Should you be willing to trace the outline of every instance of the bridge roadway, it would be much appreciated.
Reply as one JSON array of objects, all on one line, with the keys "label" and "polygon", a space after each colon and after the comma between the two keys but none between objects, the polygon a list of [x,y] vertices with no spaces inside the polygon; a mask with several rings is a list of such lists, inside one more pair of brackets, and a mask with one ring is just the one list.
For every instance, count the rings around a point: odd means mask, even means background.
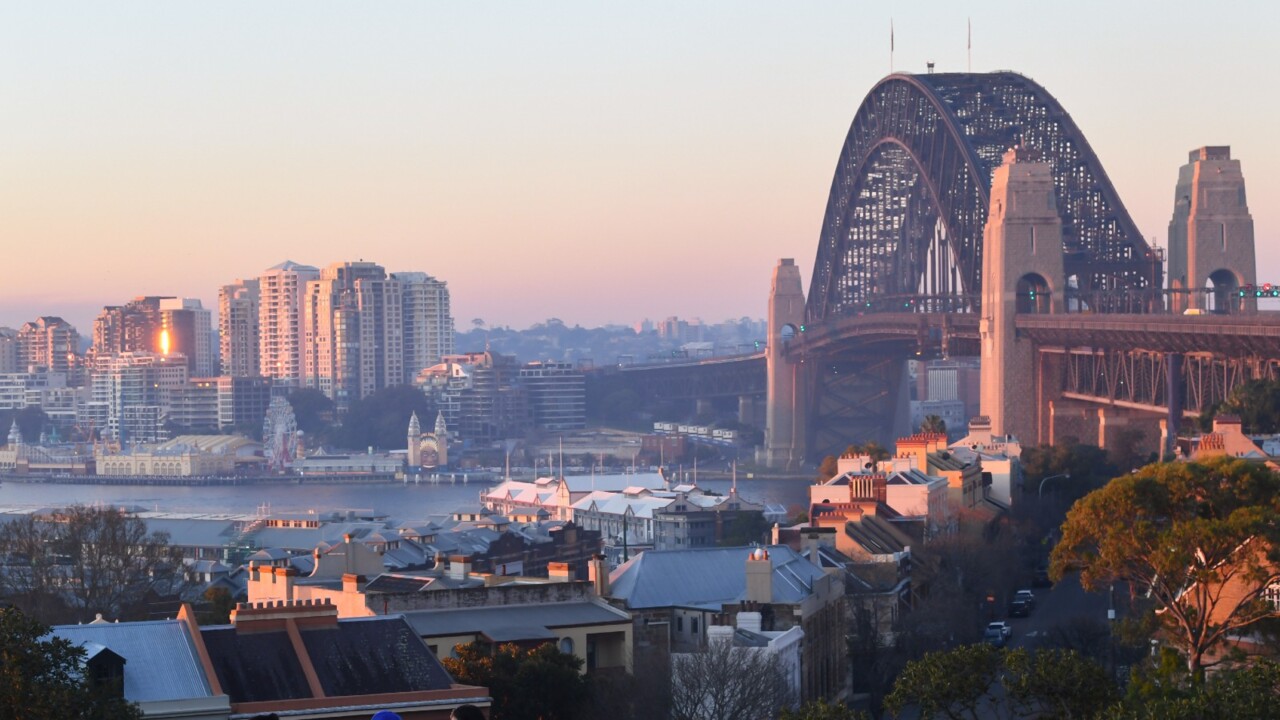
[{"label": "bridge roadway", "polygon": [[[1280,360],[1280,312],[1259,312],[1255,314],[1221,315],[1124,314],[1022,314],[1015,319],[1017,331],[1044,352],[1202,355],[1237,361],[1253,359],[1273,364]],[[972,313],[873,313],[835,318],[796,334],[788,343],[786,354],[819,361],[851,355],[903,356],[978,356],[979,316]],[[753,396],[762,399],[766,391],[767,368],[763,353],[620,367],[607,373],[640,395],[643,402],[677,399],[683,400]],[[1107,403],[1125,400],[1110,391],[1085,392],[1070,388],[1073,397]],[[1224,385],[1199,402],[1190,397],[1183,408],[1190,413],[1226,394],[1231,388]],[[1098,374],[1105,375],[1107,369],[1099,365]],[[1151,400],[1159,399],[1153,390]]]}]

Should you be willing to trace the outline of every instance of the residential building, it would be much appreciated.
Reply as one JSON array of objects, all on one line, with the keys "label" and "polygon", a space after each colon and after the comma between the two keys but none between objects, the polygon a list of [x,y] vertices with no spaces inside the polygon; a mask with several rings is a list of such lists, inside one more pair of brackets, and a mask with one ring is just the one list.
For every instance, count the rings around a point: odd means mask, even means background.
[{"label": "residential building", "polygon": [[844,582],[785,545],[763,547],[708,548],[670,551],[647,551],[616,569],[600,589],[615,605],[631,612],[635,622],[636,652],[686,652],[705,646],[712,619],[745,611],[760,613],[762,631],[785,631],[797,626],[803,633],[800,701],[837,697],[846,681]]},{"label": "residential building", "polygon": [[421,272],[395,272],[390,277],[400,283],[401,293],[403,352],[403,377],[397,384],[411,384],[420,372],[439,363],[444,356],[454,354],[454,322],[451,314],[450,297],[447,283]]},{"label": "residential building", "polygon": [[256,427],[260,426],[271,400],[271,379],[260,376],[232,376],[224,375],[217,378],[217,421],[219,429],[225,431],[230,429]]},{"label": "residential building", "polygon": [[449,426],[461,439],[477,443],[488,443],[525,436],[532,428],[533,420],[528,394],[519,377],[520,367],[514,356],[486,352],[446,356],[441,363],[420,373],[415,383],[435,400]]},{"label": "residential building", "polygon": [[[92,378],[92,403],[102,408],[100,428],[106,437],[129,442],[156,442],[164,439],[164,422],[168,415],[172,391],[187,384],[187,359],[181,355],[158,355],[153,353],[128,351],[113,355],[95,357]],[[91,411],[90,418],[99,417]]]},{"label": "residential building", "polygon": [[122,678],[123,699],[137,704],[146,720],[226,720],[232,712],[230,698],[210,683],[195,640],[200,630],[189,613],[176,619],[140,622],[113,623],[99,620],[86,624],[56,626],[52,628],[52,635],[85,650],[84,666],[90,675]]},{"label": "residential building", "polygon": [[581,429],[585,427],[586,403],[585,376],[573,363],[549,361],[528,362],[519,370],[519,378],[527,393],[532,411],[534,426],[539,430],[553,432]]},{"label": "residential building", "polygon": [[219,431],[218,396],[219,385],[218,378],[193,378],[187,384],[170,389],[167,422],[186,431],[215,432]]},{"label": "residential building", "polygon": [[[70,376],[75,372],[79,365],[79,335],[75,328],[60,317],[45,316],[24,324],[17,332],[15,352],[17,367],[8,372],[20,372],[40,368]],[[0,340],[0,347],[6,344]]]},{"label": "residential building", "polygon": [[259,332],[260,312],[259,281],[255,279],[242,280],[237,278],[233,283],[219,288],[219,335],[221,367],[221,375],[233,377],[251,377],[260,375],[260,344]]},{"label": "residential building", "polygon": [[212,377],[218,375],[218,365],[211,312],[204,308],[200,300],[193,298],[163,298],[159,301],[161,330],[168,335],[162,337],[160,351],[181,353],[187,356],[190,365],[189,372],[193,377]]},{"label": "residential building", "polygon": [[353,402],[382,388],[402,382],[404,376],[403,359],[403,315],[399,282],[388,278],[384,269],[375,263],[361,261],[332,264],[321,271],[320,278],[307,284],[304,305],[304,385],[323,391],[343,411]]},{"label": "residential building", "polygon": [[12,328],[0,327],[0,374],[10,374],[28,370],[20,361],[21,356],[19,352],[18,332]]},{"label": "residential building", "polygon": [[122,306],[105,306],[94,321],[93,340],[90,352],[94,362],[101,358],[127,353],[142,353],[191,352],[192,347],[182,347],[180,342],[171,344],[167,350],[161,347],[160,332],[162,328],[160,300],[172,298],[156,296],[140,296]]},{"label": "residential building", "polygon": [[258,325],[259,339],[259,374],[276,380],[285,385],[300,386],[304,372],[303,356],[305,339],[303,324],[305,291],[308,282],[319,279],[319,269],[287,260],[268,269],[258,277],[259,317]]}]

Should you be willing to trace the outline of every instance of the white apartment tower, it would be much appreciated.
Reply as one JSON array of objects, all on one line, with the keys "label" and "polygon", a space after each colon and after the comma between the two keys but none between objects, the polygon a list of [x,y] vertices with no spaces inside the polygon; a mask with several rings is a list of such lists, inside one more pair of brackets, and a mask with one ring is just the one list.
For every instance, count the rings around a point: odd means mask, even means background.
[{"label": "white apartment tower", "polygon": [[438,364],[443,356],[454,354],[454,326],[447,283],[422,272],[393,272],[391,277],[400,282],[403,332],[403,384],[411,384],[422,370]]},{"label": "white apartment tower", "polygon": [[219,329],[220,355],[222,364],[221,375],[233,377],[254,377],[260,374],[259,343],[259,281],[255,279],[243,280],[238,279],[233,283],[219,288]]},{"label": "white apartment tower", "polygon": [[332,264],[321,271],[320,278],[307,284],[304,305],[304,385],[321,390],[343,410],[353,402],[381,388],[402,383],[404,378],[401,293],[399,281],[387,277],[385,269],[375,263],[360,261]]},{"label": "white apartment tower", "polygon": [[307,283],[321,278],[317,268],[286,261],[269,269],[258,277],[259,305],[259,366],[261,375],[288,383],[300,384],[304,373],[303,352],[305,339],[302,327],[304,300]]}]

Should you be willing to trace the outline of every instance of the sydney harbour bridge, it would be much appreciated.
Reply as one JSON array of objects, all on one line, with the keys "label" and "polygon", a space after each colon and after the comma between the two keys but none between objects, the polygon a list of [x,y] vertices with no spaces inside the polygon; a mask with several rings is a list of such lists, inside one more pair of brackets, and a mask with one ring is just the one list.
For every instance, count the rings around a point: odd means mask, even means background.
[{"label": "sydney harbour bridge", "polygon": [[1279,295],[1256,278],[1253,231],[1240,166],[1226,146],[1194,149],[1176,180],[1167,251],[1153,247],[1140,233],[1100,162],[1070,115],[1044,87],[1017,73],[892,74],[873,86],[856,113],[837,162],[806,298],[795,263],[783,259],[773,273],[767,346],[762,353],[732,359],[621,369],[614,378],[652,396],[705,400],[737,395],[745,412],[759,394],[765,399],[765,460],[783,466],[820,457],[860,440],[890,441],[904,430],[905,361],[953,356],[981,357],[983,409],[997,432],[1015,434],[1024,443],[1051,443],[1068,435],[1104,445],[1116,430],[1136,426],[1155,444],[1163,420],[1167,435],[1250,379],[1274,379],[1280,366],[1280,313],[1257,312],[1257,297]]}]

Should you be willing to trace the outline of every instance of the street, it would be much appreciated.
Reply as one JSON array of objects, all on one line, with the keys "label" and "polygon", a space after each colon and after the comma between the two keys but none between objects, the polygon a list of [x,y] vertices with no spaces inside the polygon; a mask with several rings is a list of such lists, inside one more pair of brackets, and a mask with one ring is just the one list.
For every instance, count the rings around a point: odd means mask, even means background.
[{"label": "street", "polygon": [[1052,628],[1073,618],[1082,617],[1105,623],[1107,619],[1108,598],[1106,593],[1088,593],[1080,585],[1076,573],[1064,578],[1051,588],[1033,589],[1037,605],[1027,618],[1012,618],[1008,620],[1013,629],[1010,647],[1021,647],[1034,648],[1039,646]]}]

